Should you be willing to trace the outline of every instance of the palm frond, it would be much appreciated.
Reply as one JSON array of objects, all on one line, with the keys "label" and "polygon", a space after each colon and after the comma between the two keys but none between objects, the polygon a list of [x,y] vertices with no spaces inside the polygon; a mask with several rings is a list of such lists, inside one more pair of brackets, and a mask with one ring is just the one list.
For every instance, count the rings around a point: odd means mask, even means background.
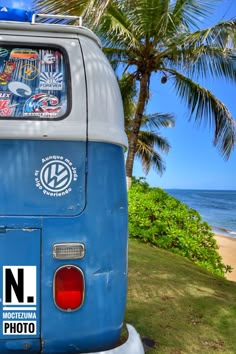
[{"label": "palm frond", "polygon": [[96,26],[96,33],[105,39],[104,44],[106,46],[110,46],[114,47],[119,46],[119,47],[128,48],[132,46],[140,46],[139,38],[136,37],[136,33],[131,30],[131,25],[129,20],[129,16],[124,12],[122,12],[118,6],[116,6],[111,2],[108,7],[106,12],[104,13],[98,26]]},{"label": "palm frond", "polygon": [[227,159],[234,147],[236,135],[236,124],[227,107],[220,101],[208,90],[178,72],[171,69],[169,71],[174,77],[175,82],[174,83],[175,88],[179,97],[187,103],[189,114],[189,119],[193,118],[197,122],[200,124],[206,124],[214,129],[214,145],[217,146],[222,155]]},{"label": "palm frond", "polygon": [[150,39],[155,37],[158,35],[159,37],[163,35],[166,31],[168,20],[169,0],[136,0],[134,6],[130,9],[129,13],[130,21],[133,25],[133,31],[137,32],[140,39],[143,38],[148,38]]},{"label": "palm frond", "polygon": [[62,0],[34,0],[33,5],[33,9],[45,13],[51,12],[56,13],[75,15],[82,15],[87,8],[93,0],[83,0],[79,2],[75,0],[71,0],[67,2],[66,2]]},{"label": "palm frond", "polygon": [[236,20],[230,20],[228,21],[220,22],[213,26],[197,31],[193,33],[188,33],[185,37],[184,35],[185,46],[194,47],[192,46],[198,47],[202,45],[208,45],[213,46],[224,49],[228,47],[234,48],[234,36],[236,32]]},{"label": "palm frond", "polygon": [[88,24],[89,23],[91,28],[94,28],[99,24],[102,17],[106,12],[106,11],[111,4],[112,2],[112,0],[90,0],[89,3],[84,6],[83,15],[83,16]]},{"label": "palm frond", "polygon": [[167,36],[166,41],[164,45],[164,50],[160,53],[161,57],[170,57],[177,52],[183,51],[194,52],[194,51],[204,47],[209,47],[221,49],[226,51],[229,50],[234,50],[236,46],[236,20],[232,20],[219,23],[214,26],[193,32],[187,31],[173,33],[173,36]]},{"label": "palm frond", "polygon": [[215,6],[217,1],[193,0],[177,0],[172,2],[171,6],[172,14],[172,21],[178,30],[180,26],[186,30],[191,30],[195,29],[199,27],[200,22],[211,14]]},{"label": "palm frond", "polygon": [[188,72],[191,77],[196,77],[207,78],[211,77],[217,79],[223,78],[235,83],[236,79],[236,68],[235,63],[236,57],[235,52],[230,49],[214,48],[208,46],[200,49],[195,52],[194,55],[196,59],[192,58],[192,63],[189,68]]},{"label": "palm frond", "polygon": [[153,131],[158,130],[163,127],[170,128],[174,127],[175,125],[175,117],[173,114],[163,113],[154,113],[152,114],[144,115],[142,121],[141,127],[144,128],[149,131]]},{"label": "palm frond", "polygon": [[83,16],[86,24],[93,27],[98,24],[98,23],[112,0],[81,0],[79,1],[75,0],[71,0],[66,2],[62,0],[34,0],[34,4],[33,8],[44,13],[49,13],[49,12],[57,14],[78,15]]},{"label": "palm frond", "polygon": [[[205,45],[194,49],[190,48],[177,49],[173,51],[172,55],[167,57],[167,60],[165,60],[169,66],[173,67],[181,72],[187,72],[189,77],[202,78],[208,78],[210,77],[218,79],[219,78],[224,78],[230,81],[235,82],[236,76],[236,69],[235,62],[236,58],[235,51],[231,49],[225,48],[226,49],[210,46]],[[164,67],[162,70],[165,71]]]},{"label": "palm frond", "polygon": [[170,149],[170,144],[167,139],[159,134],[160,133],[156,131],[152,131],[140,130],[140,132],[138,138],[139,144],[142,145],[150,146],[151,148],[158,149],[163,153],[168,153]]},{"label": "palm frond", "polygon": [[137,145],[136,158],[140,160],[144,173],[147,174],[149,173],[151,167],[155,169],[154,170],[160,174],[162,174],[165,170],[165,164],[159,153],[153,149],[150,145],[144,143],[139,140],[138,139]]},{"label": "palm frond", "polygon": [[116,70],[120,64],[121,64],[125,65],[126,69],[127,70],[130,65],[130,62],[128,58],[129,52],[127,49],[114,47],[103,47],[103,51],[110,63],[114,71],[116,71]]}]

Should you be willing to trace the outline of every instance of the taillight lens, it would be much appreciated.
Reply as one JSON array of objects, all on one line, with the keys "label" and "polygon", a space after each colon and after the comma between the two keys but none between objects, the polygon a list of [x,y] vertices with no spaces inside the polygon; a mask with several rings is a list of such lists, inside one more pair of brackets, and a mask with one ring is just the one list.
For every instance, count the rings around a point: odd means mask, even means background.
[{"label": "taillight lens", "polygon": [[67,266],[60,267],[56,272],[54,278],[54,299],[57,306],[61,309],[67,311],[76,310],[82,305],[84,296],[84,277],[81,269],[75,266]]}]

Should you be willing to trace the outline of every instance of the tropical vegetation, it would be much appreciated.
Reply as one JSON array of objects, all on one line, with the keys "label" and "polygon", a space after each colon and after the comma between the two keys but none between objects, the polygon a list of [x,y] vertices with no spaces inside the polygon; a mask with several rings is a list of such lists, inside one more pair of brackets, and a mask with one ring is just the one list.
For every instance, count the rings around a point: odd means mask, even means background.
[{"label": "tropical vegetation", "polygon": [[115,69],[122,66],[124,71],[128,73],[138,88],[138,98],[130,135],[126,166],[126,172],[128,179],[132,177],[135,153],[137,152],[138,137],[145,109],[150,98],[150,82],[152,77],[162,83],[171,82],[176,94],[187,105],[189,117],[212,128],[214,132],[213,144],[219,149],[224,158],[228,158],[235,144],[235,122],[226,106],[211,92],[199,83],[199,79],[216,79],[223,78],[234,83],[236,77],[235,54],[235,20],[220,22],[208,28],[202,28],[203,21],[210,16],[215,6],[219,4],[219,0],[86,0],[65,2],[61,0],[38,0],[39,6],[43,6],[45,11],[84,15],[85,22],[93,28],[103,41],[105,52]]},{"label": "tropical vegetation", "polygon": [[159,188],[151,188],[145,181],[135,178],[129,191],[129,234],[130,238],[134,238],[153,245],[160,248],[163,248],[187,258],[196,264],[215,274],[222,276],[227,272],[231,270],[230,266],[223,264],[222,259],[218,252],[218,247],[214,236],[208,223],[204,222],[198,212],[182,203]]}]

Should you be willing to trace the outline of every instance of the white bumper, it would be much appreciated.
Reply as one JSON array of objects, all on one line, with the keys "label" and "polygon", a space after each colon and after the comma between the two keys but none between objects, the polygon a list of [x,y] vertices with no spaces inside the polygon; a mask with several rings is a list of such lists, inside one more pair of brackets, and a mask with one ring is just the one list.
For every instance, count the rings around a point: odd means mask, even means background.
[{"label": "white bumper", "polygon": [[88,353],[91,354],[145,354],[141,339],[139,335],[133,326],[127,324],[127,328],[129,336],[126,342],[120,346],[110,350],[93,353]]}]

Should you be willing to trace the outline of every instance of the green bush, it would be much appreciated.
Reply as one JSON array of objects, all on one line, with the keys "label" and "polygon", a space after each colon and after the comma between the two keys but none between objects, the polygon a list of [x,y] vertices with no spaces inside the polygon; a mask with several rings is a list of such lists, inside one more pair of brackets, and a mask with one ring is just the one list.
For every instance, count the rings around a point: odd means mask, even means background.
[{"label": "green bush", "polygon": [[213,273],[222,276],[227,272],[231,270],[231,267],[223,264],[221,256],[218,253],[218,247],[214,236],[208,223],[203,222],[199,213],[168,194],[160,188],[152,188],[142,179],[134,179],[132,186],[129,191],[129,236],[152,244],[158,247],[166,249],[183,256]]}]

